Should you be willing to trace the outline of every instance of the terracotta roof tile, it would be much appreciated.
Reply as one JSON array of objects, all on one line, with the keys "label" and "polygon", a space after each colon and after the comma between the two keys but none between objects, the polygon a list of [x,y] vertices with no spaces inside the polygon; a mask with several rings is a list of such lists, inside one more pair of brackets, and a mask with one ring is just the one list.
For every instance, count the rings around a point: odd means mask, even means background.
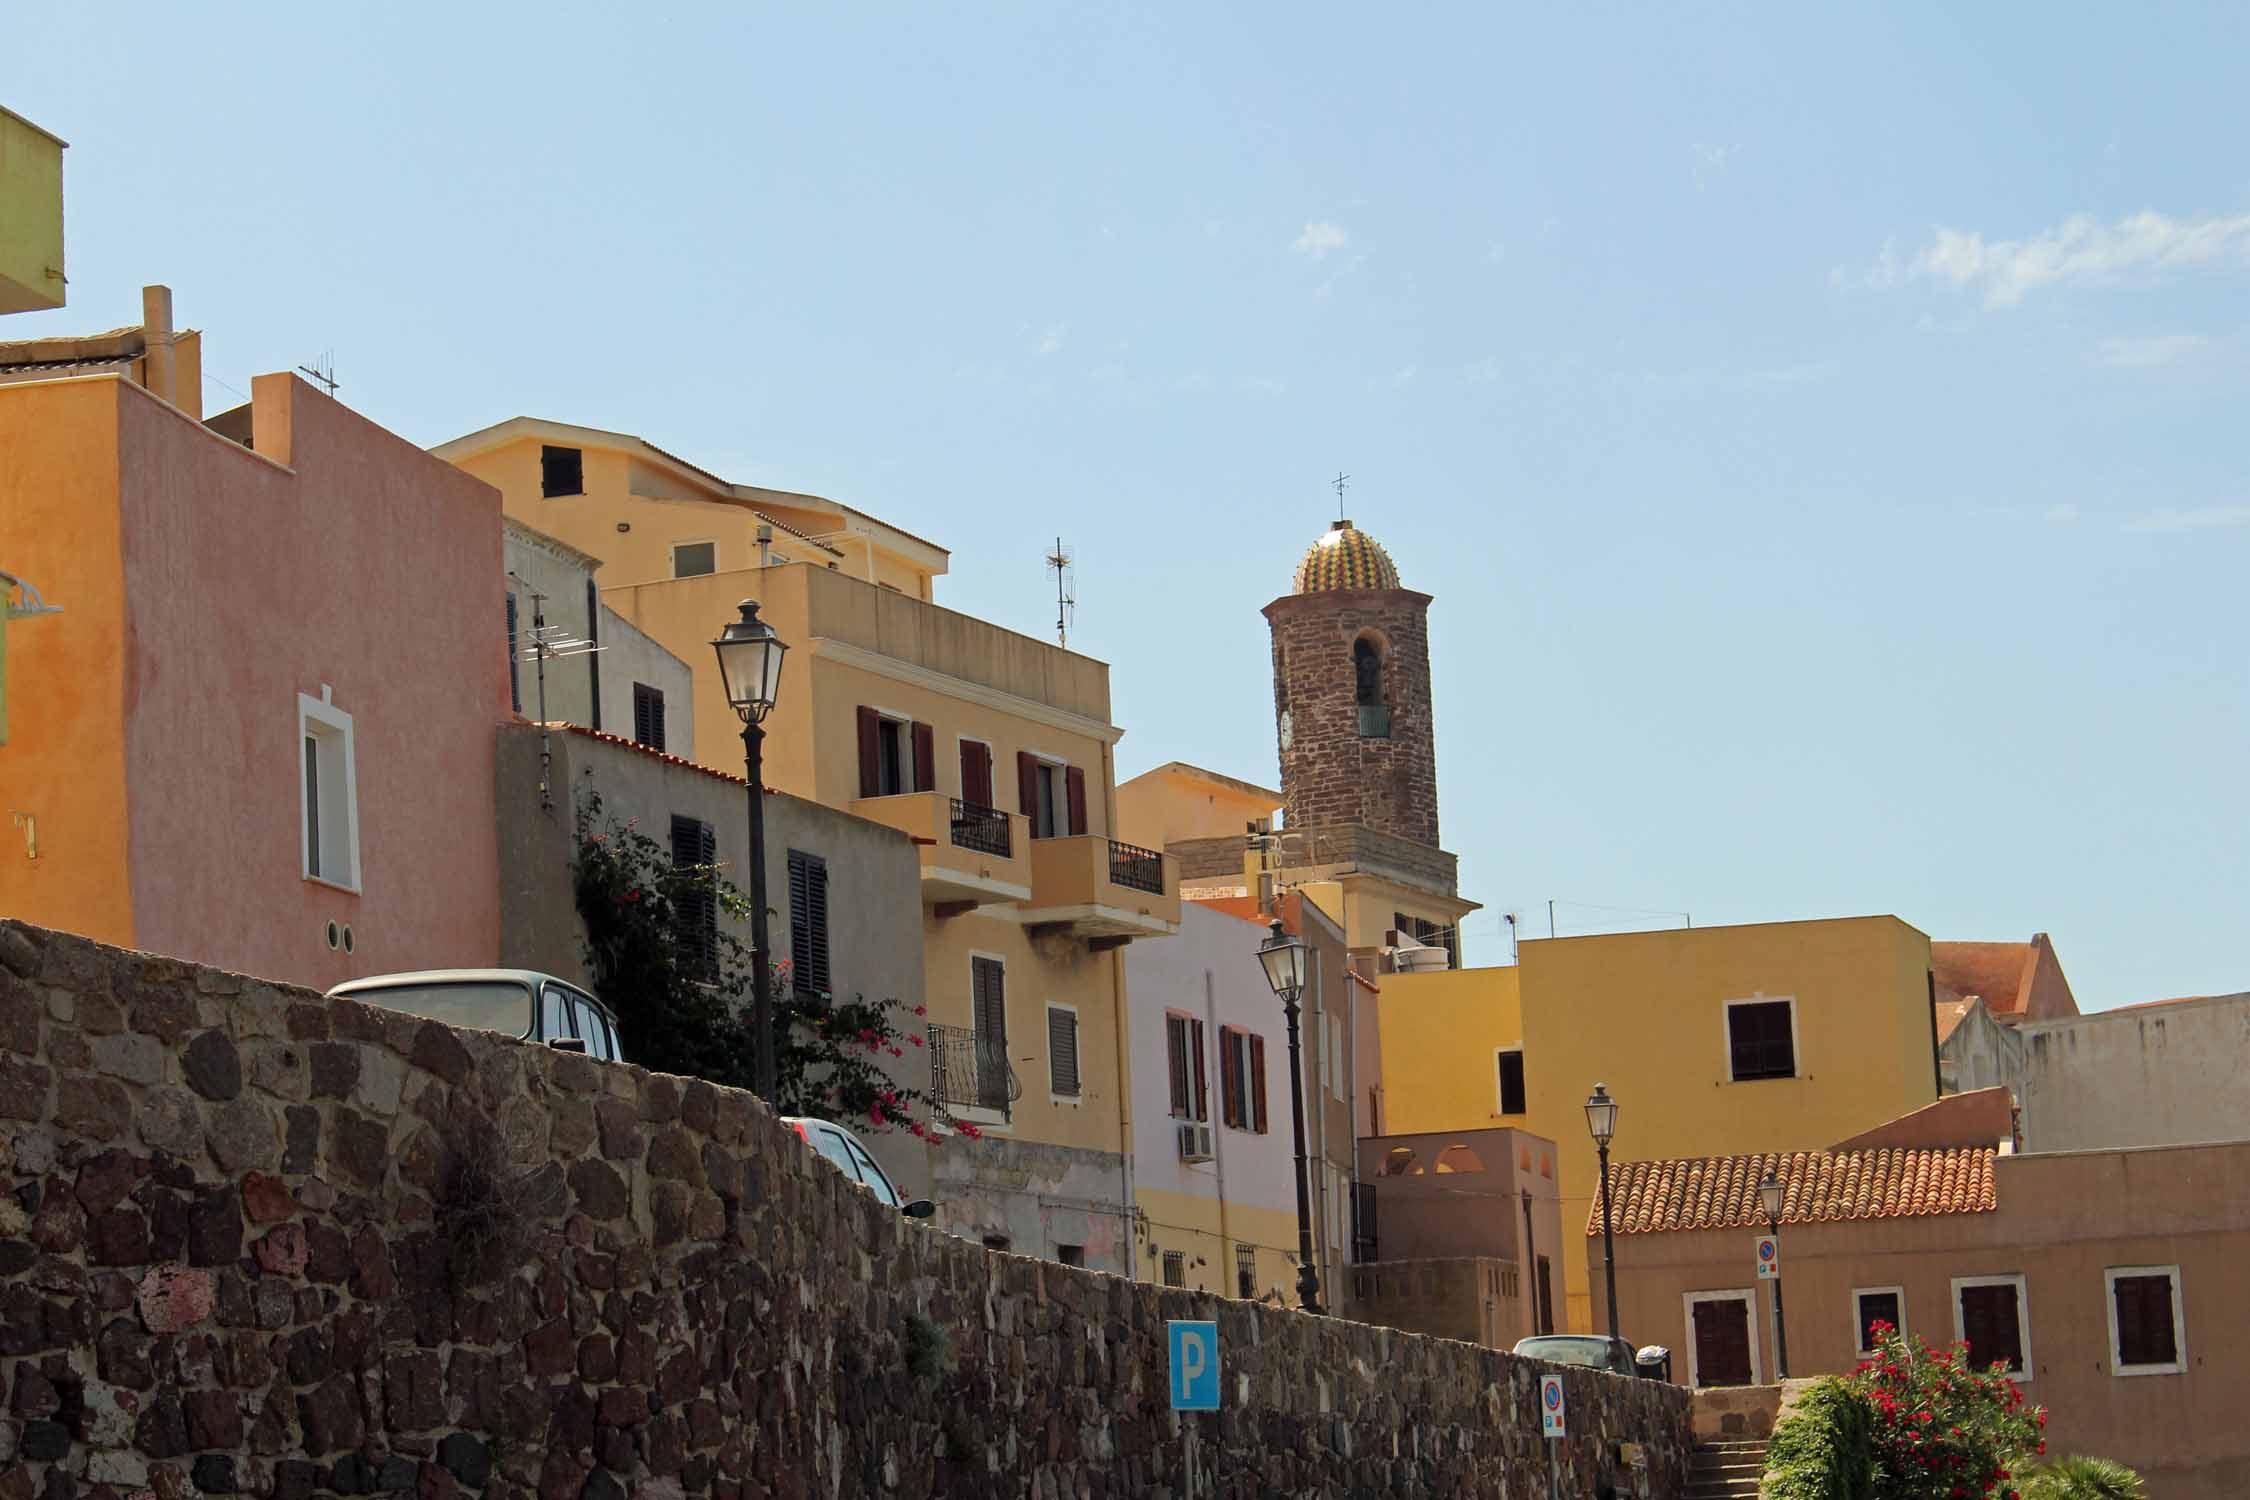
[{"label": "terracotta roof tile", "polygon": [[[1880,1149],[1727,1156],[1611,1164],[1613,1227],[1618,1234],[1761,1227],[1766,1223],[1757,1185],[1770,1170],[1785,1186],[1782,1223],[1796,1224],[1993,1211],[1995,1148],[1925,1149]],[[1601,1233],[1599,1196],[1590,1209],[1587,1233]]]}]

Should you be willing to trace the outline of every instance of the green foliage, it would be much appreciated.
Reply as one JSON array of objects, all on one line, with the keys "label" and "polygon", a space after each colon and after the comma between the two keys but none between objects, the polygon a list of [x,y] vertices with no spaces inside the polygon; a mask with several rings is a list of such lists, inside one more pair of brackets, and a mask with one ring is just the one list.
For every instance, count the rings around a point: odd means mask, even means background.
[{"label": "green foliage", "polygon": [[[645,1067],[749,1090],[754,1085],[755,1037],[749,1015],[754,954],[721,923],[714,937],[702,919],[706,910],[747,921],[749,901],[715,866],[675,866],[666,850],[632,823],[603,818],[600,796],[588,790],[580,796],[574,889],[594,991],[617,1012],[622,1047],[628,1059]],[[935,1140],[934,1122],[973,1137],[974,1127],[952,1123],[925,1090],[901,1085],[887,1073],[884,1060],[901,1061],[925,1046],[919,1006],[908,1016],[896,1000],[841,999],[796,987],[785,962],[772,968],[777,1113],[831,1118],[877,1132],[896,1126]]]},{"label": "green foliage", "polygon": [[1867,1400],[1847,1380],[1831,1377],[1816,1382],[1776,1428],[1768,1447],[1763,1493],[1767,1500],[1868,1500],[1875,1494],[1872,1410]]},{"label": "green foliage", "polygon": [[953,1366],[950,1334],[921,1312],[910,1312],[905,1319],[903,1338],[905,1367],[910,1375],[920,1381],[933,1382]]},{"label": "green foliage", "polygon": [[2144,1500],[2146,1493],[2142,1479],[2135,1471],[2113,1460],[2071,1454],[2035,1468],[2024,1476],[2020,1488],[2024,1500]]}]

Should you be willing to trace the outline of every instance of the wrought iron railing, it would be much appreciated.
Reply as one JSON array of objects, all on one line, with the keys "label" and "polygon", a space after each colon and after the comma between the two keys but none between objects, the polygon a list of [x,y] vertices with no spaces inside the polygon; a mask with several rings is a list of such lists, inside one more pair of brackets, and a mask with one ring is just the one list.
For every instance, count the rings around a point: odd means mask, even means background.
[{"label": "wrought iron railing", "polygon": [[1007,1057],[1004,1037],[986,1036],[969,1028],[930,1023],[928,1029],[933,1085],[940,1103],[990,1110],[1007,1117],[1013,1101],[1021,1096],[1022,1087]]},{"label": "wrought iron railing", "polygon": [[954,846],[1005,858],[1011,856],[1011,838],[1009,820],[1004,812],[954,797],[951,801],[951,841]]},{"label": "wrought iron railing", "polygon": [[1112,884],[1161,896],[1163,890],[1162,854],[1112,839],[1109,843],[1110,880]]}]

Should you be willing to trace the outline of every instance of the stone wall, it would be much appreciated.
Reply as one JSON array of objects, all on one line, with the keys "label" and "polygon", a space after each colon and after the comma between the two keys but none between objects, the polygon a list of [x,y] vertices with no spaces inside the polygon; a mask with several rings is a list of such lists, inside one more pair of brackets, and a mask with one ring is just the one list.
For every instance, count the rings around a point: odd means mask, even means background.
[{"label": "stone wall", "polygon": [[[1536,1367],[1499,1353],[984,1252],[887,1211],[810,1153],[747,1096],[0,922],[0,1500],[412,1494],[418,1497],[829,1496],[1575,1495],[1677,1493],[1687,1459],[1689,1396],[1680,1388],[1570,1371],[1568,1440],[1538,1437]],[[1218,1318],[1225,1408],[1181,1419],[1166,1411],[1165,1318]],[[1619,1441],[1643,1443],[1644,1467],[1616,1469]]]}]

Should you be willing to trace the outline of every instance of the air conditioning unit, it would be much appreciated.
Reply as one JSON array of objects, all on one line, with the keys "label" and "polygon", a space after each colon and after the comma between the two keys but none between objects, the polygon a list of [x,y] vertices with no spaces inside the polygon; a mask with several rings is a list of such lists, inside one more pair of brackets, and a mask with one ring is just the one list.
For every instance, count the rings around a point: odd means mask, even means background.
[{"label": "air conditioning unit", "polygon": [[1178,1144],[1180,1159],[1184,1162],[1201,1162],[1211,1160],[1214,1156],[1212,1130],[1210,1124],[1189,1122],[1178,1125]]}]

